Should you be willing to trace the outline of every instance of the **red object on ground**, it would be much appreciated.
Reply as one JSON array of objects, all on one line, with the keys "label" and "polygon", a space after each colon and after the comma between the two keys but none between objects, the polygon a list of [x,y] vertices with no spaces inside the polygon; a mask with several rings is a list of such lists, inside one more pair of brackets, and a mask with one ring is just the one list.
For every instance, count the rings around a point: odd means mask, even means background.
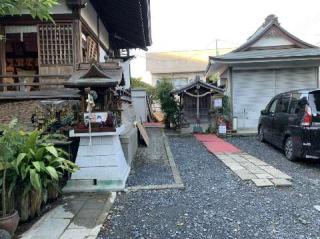
[{"label": "red object on ground", "polygon": [[146,127],[157,127],[164,128],[164,124],[159,122],[145,122],[142,124]]},{"label": "red object on ground", "polygon": [[214,153],[237,153],[241,152],[241,150],[231,144],[220,138],[215,135],[205,134],[194,134],[198,141],[202,142],[208,150],[209,152]]}]

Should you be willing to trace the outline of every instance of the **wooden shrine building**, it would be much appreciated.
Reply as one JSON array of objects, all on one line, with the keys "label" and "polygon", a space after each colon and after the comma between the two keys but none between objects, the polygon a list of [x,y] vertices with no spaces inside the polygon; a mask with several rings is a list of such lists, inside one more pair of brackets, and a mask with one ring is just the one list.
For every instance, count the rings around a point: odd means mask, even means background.
[{"label": "wooden shrine building", "polygon": [[[30,100],[35,101],[48,98],[53,99],[60,99],[77,98],[75,92],[64,88],[65,84],[72,75],[82,67],[81,63],[98,62],[117,62],[123,73],[123,88],[130,89],[130,60],[129,49],[146,49],[151,43],[150,4],[149,0],[90,0],[86,1],[78,0],[61,0],[51,11],[54,22],[46,22],[33,18],[27,14],[0,17],[0,34],[6,37],[0,41],[0,114],[0,123],[9,122],[10,116],[18,116],[19,122],[26,122],[30,119],[31,110],[25,114],[16,113],[20,109],[32,104]],[[14,103],[18,107],[9,107]],[[6,114],[1,113],[6,110]]]},{"label": "wooden shrine building", "polygon": [[188,84],[181,88],[172,91],[171,93],[174,95],[179,96],[181,106],[182,110],[182,117],[186,122],[192,126],[197,125],[203,125],[205,129],[210,124],[211,118],[210,113],[212,109],[212,96],[216,94],[223,95],[224,90],[200,80],[200,77],[196,77],[196,79],[192,81]]}]

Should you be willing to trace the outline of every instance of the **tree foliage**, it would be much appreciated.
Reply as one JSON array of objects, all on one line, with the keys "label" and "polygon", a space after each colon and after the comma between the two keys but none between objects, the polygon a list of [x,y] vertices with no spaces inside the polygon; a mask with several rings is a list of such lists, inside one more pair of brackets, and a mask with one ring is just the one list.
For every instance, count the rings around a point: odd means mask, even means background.
[{"label": "tree foliage", "polygon": [[209,82],[212,83],[216,83],[220,78],[220,77],[219,73],[216,73],[212,75],[209,77]]},{"label": "tree foliage", "polygon": [[25,12],[29,14],[34,18],[38,18],[41,20],[49,20],[53,21],[50,11],[54,6],[58,4],[58,0],[0,0],[0,16],[9,15],[20,15],[24,13]]},{"label": "tree foliage", "polygon": [[157,94],[158,98],[160,101],[162,111],[165,113],[165,120],[167,127],[171,123],[175,124],[173,125],[177,125],[180,123],[178,122],[179,116],[179,108],[178,104],[175,99],[170,93],[173,89],[173,86],[171,82],[163,78],[157,86]]},{"label": "tree foliage", "polygon": [[141,78],[131,78],[131,86],[133,89],[136,88],[140,88],[145,89],[149,96],[150,95],[153,98],[151,99],[156,99],[157,97],[156,88],[153,86],[145,82],[143,82]]}]

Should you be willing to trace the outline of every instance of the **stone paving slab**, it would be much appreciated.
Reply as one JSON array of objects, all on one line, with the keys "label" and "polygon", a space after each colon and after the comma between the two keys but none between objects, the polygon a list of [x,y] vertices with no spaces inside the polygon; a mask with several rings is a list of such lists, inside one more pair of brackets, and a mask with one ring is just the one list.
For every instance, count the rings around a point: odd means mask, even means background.
[{"label": "stone paving slab", "polygon": [[281,179],[277,178],[275,179],[271,179],[272,183],[276,186],[290,186],[292,185],[292,181],[291,183],[290,181],[286,179]]},{"label": "stone paving slab", "polygon": [[255,185],[259,187],[274,186],[274,184],[268,179],[252,179],[252,180],[255,184]]},{"label": "stone paving slab", "polygon": [[105,193],[103,194],[77,194],[65,197],[62,202],[62,204],[56,207],[46,214],[26,232],[20,237],[23,239],[71,239],[75,238],[80,239],[96,238],[115,198],[116,194]]},{"label": "stone paving slab", "polygon": [[274,186],[290,186],[293,184],[289,180],[293,179],[288,175],[259,159],[255,157],[244,152],[238,153],[231,153],[215,153],[216,156],[231,170],[244,181],[251,180],[255,185],[259,187]]},{"label": "stone paving slab", "polygon": [[247,153],[242,151],[233,145],[214,135],[206,135],[196,134],[195,137],[206,147],[208,151],[214,154],[231,170],[238,176],[243,180],[251,180],[255,185],[259,187],[274,186],[290,186],[293,184],[289,181],[292,177],[269,165],[265,162]]}]

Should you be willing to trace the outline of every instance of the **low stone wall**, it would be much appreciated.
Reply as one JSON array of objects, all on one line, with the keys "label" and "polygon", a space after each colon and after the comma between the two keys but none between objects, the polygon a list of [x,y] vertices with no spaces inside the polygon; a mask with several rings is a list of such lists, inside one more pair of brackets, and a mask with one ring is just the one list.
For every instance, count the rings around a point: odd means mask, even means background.
[{"label": "low stone wall", "polygon": [[39,101],[35,100],[23,100],[19,101],[1,101],[0,104],[0,123],[7,123],[11,121],[12,119],[17,118],[19,123],[25,125],[30,125],[31,123],[31,117],[39,103]]},{"label": "low stone wall", "polygon": [[130,166],[136,154],[138,146],[138,134],[137,129],[138,128],[134,127],[132,128],[122,135],[121,134],[120,139],[123,151],[128,164]]}]

